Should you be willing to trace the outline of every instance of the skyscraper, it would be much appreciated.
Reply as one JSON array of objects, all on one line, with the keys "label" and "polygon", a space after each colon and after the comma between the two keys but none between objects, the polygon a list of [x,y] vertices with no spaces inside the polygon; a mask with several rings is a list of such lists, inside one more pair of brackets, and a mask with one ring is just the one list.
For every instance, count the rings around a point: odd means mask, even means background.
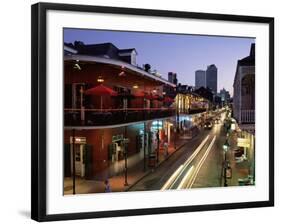
[{"label": "skyscraper", "polygon": [[210,88],[212,90],[213,94],[217,94],[217,67],[213,64],[212,64],[208,66],[206,72],[206,87]]},{"label": "skyscraper", "polygon": [[169,72],[168,75],[168,81],[176,85],[177,85],[178,80],[177,79],[177,74],[173,72]]},{"label": "skyscraper", "polygon": [[230,95],[229,91],[228,91],[223,88],[222,90],[221,88],[219,95],[221,98],[222,103],[225,104],[229,103],[230,99]]},{"label": "skyscraper", "polygon": [[195,71],[195,88],[198,89],[201,87],[206,87],[206,71],[202,70],[199,70]]}]

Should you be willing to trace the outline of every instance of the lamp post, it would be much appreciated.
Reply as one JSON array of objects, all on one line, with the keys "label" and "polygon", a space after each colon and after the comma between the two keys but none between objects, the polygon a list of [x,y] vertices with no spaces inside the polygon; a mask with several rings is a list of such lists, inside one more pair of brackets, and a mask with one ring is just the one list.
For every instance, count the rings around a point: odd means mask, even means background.
[{"label": "lamp post", "polygon": [[75,130],[73,127],[72,132],[72,166],[73,172],[72,177],[73,191],[73,195],[76,194],[76,182],[75,184],[76,180],[75,177],[76,173],[75,160]]},{"label": "lamp post", "polygon": [[157,154],[156,158],[157,164],[159,161],[159,155],[160,141],[159,126],[159,119],[157,122]]},{"label": "lamp post", "polygon": [[123,141],[124,145],[124,149],[125,163],[125,181],[124,186],[128,186],[129,185],[128,182],[128,170],[127,161],[128,157],[127,159],[128,155],[128,146],[127,131],[127,126],[125,126],[125,134],[124,138],[125,137]]},{"label": "lamp post", "polygon": [[143,152],[143,172],[146,172],[146,152],[147,140],[146,125],[146,121],[144,121],[144,137]]},{"label": "lamp post", "polygon": [[174,148],[176,151],[176,140],[177,132],[177,128],[174,128]]},{"label": "lamp post", "polygon": [[179,121],[180,107],[180,103],[179,94],[177,95],[177,99],[176,114],[176,129],[178,133],[179,130]]},{"label": "lamp post", "polygon": [[225,187],[228,186],[227,182],[227,178],[226,174],[228,166],[227,163],[227,152],[229,148],[230,145],[229,144],[227,138],[223,146],[224,154],[224,185]]}]

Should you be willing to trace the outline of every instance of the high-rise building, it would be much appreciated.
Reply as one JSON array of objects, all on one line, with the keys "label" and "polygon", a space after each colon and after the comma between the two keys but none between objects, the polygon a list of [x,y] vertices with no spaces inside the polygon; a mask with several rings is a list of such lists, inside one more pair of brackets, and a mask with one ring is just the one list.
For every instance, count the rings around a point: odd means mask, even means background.
[{"label": "high-rise building", "polygon": [[212,64],[208,66],[206,72],[206,87],[210,88],[215,96],[217,93],[217,67],[213,64]]},{"label": "high-rise building", "polygon": [[199,70],[195,71],[195,88],[198,89],[201,87],[206,87],[206,71],[202,70]]},{"label": "high-rise building", "polygon": [[175,84],[176,86],[178,82],[177,78],[177,74],[173,72],[169,72],[168,75],[168,80],[169,82]]},{"label": "high-rise building", "polygon": [[230,99],[230,95],[229,91],[228,91],[223,88],[222,90],[221,88],[219,95],[221,98],[222,103],[225,104],[229,103]]}]

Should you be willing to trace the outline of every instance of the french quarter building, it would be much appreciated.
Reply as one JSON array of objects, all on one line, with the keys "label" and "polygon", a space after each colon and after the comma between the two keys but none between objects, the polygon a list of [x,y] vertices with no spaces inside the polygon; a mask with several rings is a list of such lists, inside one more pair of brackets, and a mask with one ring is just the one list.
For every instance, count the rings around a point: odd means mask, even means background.
[{"label": "french quarter building", "polygon": [[[77,41],[73,44],[65,44],[64,53],[64,177],[71,177],[74,171],[76,176],[87,179],[102,180],[124,172],[124,159],[126,154],[129,168],[152,155],[156,155],[164,144],[173,145],[174,132],[175,112],[174,100],[162,94],[165,86],[176,88],[175,84],[153,74],[138,66],[136,61],[137,53],[136,49],[119,49],[111,43],[87,45]],[[73,161],[73,150],[75,153]]]}]

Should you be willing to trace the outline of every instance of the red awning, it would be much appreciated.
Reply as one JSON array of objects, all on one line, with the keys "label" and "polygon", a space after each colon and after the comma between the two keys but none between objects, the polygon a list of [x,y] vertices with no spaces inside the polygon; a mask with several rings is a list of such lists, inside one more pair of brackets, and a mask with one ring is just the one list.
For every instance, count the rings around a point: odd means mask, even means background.
[{"label": "red awning", "polygon": [[101,84],[101,85],[91,88],[85,91],[85,94],[88,95],[105,96],[117,96],[117,92],[112,89]]}]

